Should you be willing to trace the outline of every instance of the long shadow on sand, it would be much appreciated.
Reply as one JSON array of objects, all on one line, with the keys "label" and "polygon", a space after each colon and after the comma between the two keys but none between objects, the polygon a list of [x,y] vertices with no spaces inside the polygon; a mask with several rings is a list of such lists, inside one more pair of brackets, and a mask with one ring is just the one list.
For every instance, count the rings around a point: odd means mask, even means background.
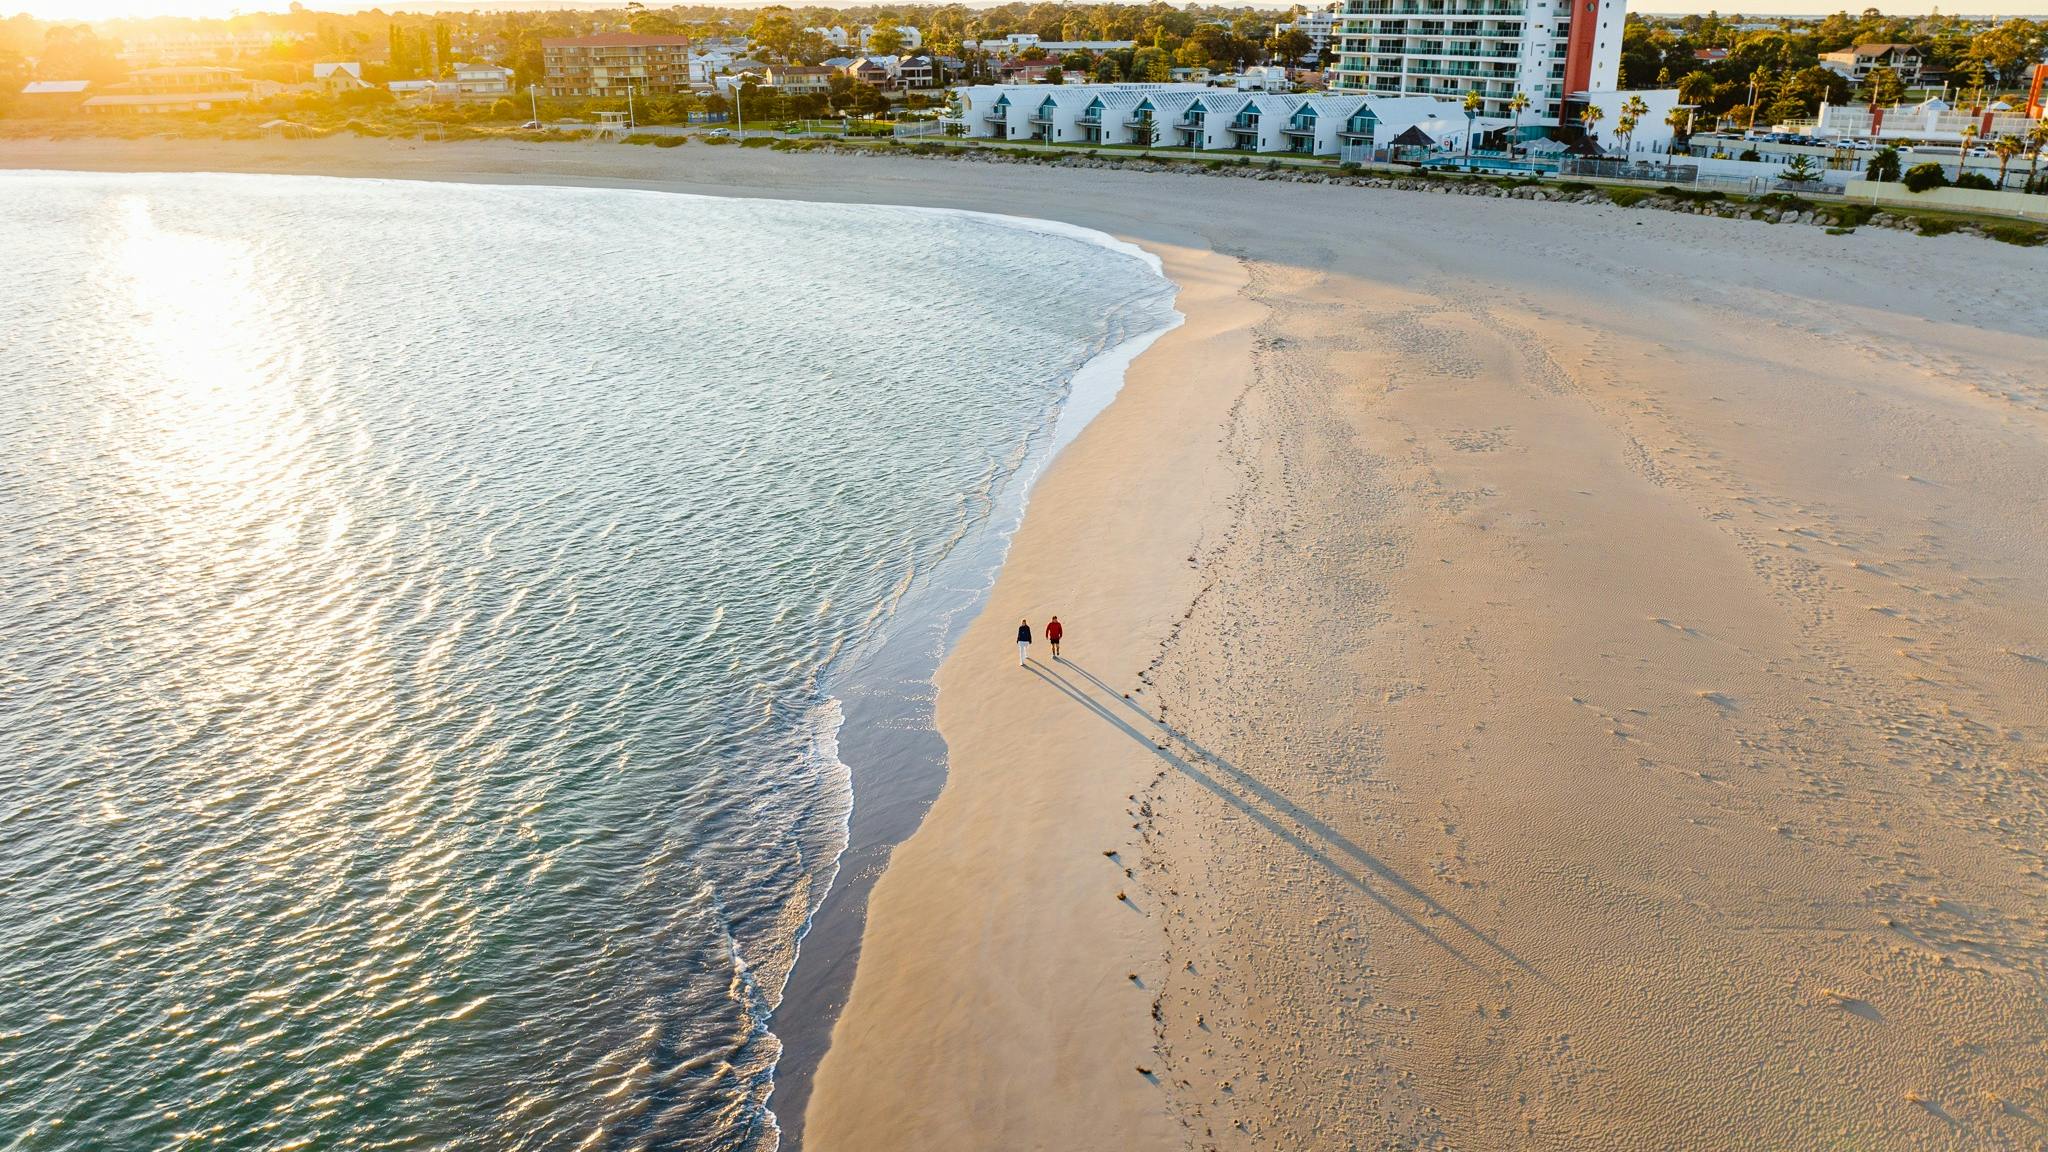
[{"label": "long shadow on sand", "polygon": [[[1507,962],[1547,984],[1549,980],[1540,971],[1429,896],[1382,861],[1257,778],[1228,762],[1153,716],[1091,672],[1067,659],[1050,666],[1033,661],[1027,666],[1039,678],[1147,748],[1192,781],[1239,809],[1261,826],[1367,896],[1416,933],[1461,962],[1476,969],[1482,967],[1444,935],[1391,900],[1368,876],[1388,885]],[[1106,702],[1061,674],[1066,670],[1108,698]],[[1275,813],[1302,829],[1300,833],[1282,824]],[[1175,753],[1174,744],[1188,749],[1188,758]],[[1238,788],[1250,793],[1264,808],[1241,795]],[[1356,863],[1356,870],[1338,859],[1336,853]]]}]

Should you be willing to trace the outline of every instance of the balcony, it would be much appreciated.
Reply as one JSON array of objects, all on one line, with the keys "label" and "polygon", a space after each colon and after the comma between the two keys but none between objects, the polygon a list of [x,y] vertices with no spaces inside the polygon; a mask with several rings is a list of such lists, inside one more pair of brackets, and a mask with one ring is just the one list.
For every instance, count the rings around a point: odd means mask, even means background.
[{"label": "balcony", "polygon": [[1083,113],[1077,120],[1077,124],[1083,126],[1099,126],[1102,122],[1100,115],[1092,113]]}]

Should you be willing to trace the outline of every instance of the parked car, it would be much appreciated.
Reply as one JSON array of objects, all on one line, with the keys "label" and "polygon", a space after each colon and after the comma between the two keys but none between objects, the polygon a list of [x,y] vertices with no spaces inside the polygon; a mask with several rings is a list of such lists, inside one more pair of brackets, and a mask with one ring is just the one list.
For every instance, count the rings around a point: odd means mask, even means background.
[{"label": "parked car", "polygon": [[711,131],[708,135],[714,138],[725,138],[731,135],[730,130],[723,128],[719,128]]},{"label": "parked car", "polygon": [[522,130],[542,130],[544,127],[543,123],[537,120],[531,120],[524,123],[520,126]]}]

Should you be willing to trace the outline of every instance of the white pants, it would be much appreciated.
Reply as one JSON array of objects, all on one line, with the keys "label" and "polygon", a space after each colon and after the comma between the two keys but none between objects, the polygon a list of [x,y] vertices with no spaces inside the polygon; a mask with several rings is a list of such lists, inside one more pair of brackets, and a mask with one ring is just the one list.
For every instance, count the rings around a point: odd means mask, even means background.
[{"label": "white pants", "polygon": [[1017,645],[1019,654],[1019,660],[1020,666],[1026,663],[1031,645],[1029,641],[1019,641]]}]

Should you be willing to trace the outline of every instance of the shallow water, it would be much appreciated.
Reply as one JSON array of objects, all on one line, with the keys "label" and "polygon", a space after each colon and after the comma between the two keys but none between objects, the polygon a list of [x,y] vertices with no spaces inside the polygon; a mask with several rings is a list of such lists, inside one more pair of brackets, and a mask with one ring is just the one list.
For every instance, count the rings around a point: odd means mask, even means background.
[{"label": "shallow water", "polygon": [[236,176],[0,175],[0,581],[0,1147],[760,1147],[775,1139],[765,1102],[779,1045],[769,1026],[803,926],[831,882],[851,803],[834,697],[899,636],[943,634],[898,606],[956,613],[978,578],[947,566],[998,546],[1023,481],[1047,452],[1068,380],[1091,355],[1170,316],[1167,286],[1144,260],[1086,237],[949,212],[690,198],[637,192]]}]

